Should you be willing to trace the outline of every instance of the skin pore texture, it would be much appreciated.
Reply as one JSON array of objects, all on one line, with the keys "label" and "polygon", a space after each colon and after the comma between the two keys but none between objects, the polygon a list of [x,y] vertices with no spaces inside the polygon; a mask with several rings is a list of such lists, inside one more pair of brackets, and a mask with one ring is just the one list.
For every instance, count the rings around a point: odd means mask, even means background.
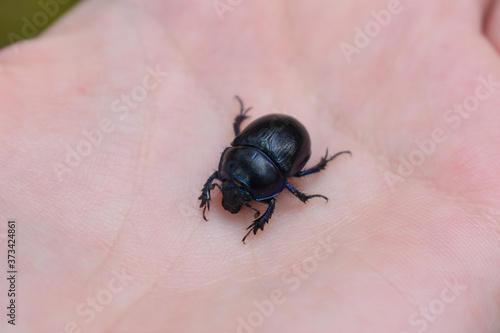
[{"label": "skin pore texture", "polygon": [[[6,254],[6,220],[17,220],[18,283],[16,332],[91,332],[95,333],[170,332],[413,332],[496,333],[500,325],[500,8],[499,1],[444,0],[440,1],[225,1],[85,1],[78,5],[37,38],[0,50],[0,161],[1,247]],[[221,208],[221,193],[215,188],[206,223],[197,199],[202,185],[218,165],[220,154],[233,138],[232,123],[239,109],[236,94],[252,109],[242,127],[262,115],[279,112],[292,115],[305,125],[311,137],[312,155],[306,168],[318,162],[328,146],[331,153],[349,149],[353,155],[340,155],[321,173],[290,181],[296,188],[309,194],[322,193],[330,200],[311,200],[305,205],[286,190],[276,198],[276,211],[264,230],[240,243],[255,212],[245,207],[235,216]],[[15,329],[3,319],[0,330]],[[0,267],[6,273],[6,260],[1,260]],[[1,293],[8,288],[5,278]],[[262,212],[266,206],[254,205]]]}]

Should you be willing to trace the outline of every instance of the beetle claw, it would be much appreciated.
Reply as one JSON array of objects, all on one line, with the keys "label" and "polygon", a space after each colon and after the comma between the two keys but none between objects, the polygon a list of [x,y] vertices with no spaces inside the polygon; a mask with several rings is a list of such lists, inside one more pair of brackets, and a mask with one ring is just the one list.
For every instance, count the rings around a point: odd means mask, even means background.
[{"label": "beetle claw", "polygon": [[205,215],[206,207],[204,207],[203,212],[203,218],[205,221],[209,221],[208,220]]}]

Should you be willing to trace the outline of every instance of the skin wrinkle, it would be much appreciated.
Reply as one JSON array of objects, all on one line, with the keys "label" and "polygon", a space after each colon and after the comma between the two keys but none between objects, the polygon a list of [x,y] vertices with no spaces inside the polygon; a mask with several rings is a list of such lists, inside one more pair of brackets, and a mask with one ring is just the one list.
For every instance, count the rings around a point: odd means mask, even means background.
[{"label": "skin wrinkle", "polygon": [[[147,140],[147,138],[151,139],[154,133],[150,133],[147,125],[143,132],[141,143],[137,152],[136,165],[135,165],[133,174],[135,175],[132,182],[132,188],[137,188],[141,182],[138,179],[142,165],[144,167],[145,156],[150,156],[151,142]],[[106,262],[111,260],[110,258],[118,247],[118,243],[121,239],[127,225],[126,221],[131,220],[130,216],[137,202],[138,193],[136,192],[127,207],[130,207],[121,219],[121,226],[115,238],[112,246],[109,252],[103,259],[100,265],[94,270],[94,274],[89,274],[89,279],[106,266]],[[155,97],[155,102],[152,107],[148,107],[149,112],[146,113],[149,125],[153,123],[151,112],[155,112],[158,98],[158,93],[152,91],[148,93],[148,102],[154,93]],[[150,287],[137,301],[129,305],[131,307],[147,296],[150,291],[155,287],[160,279],[166,276],[167,273],[159,275],[154,283],[152,283]],[[130,15],[125,15],[128,19],[129,25],[137,27],[131,31],[136,31],[136,38],[142,46],[145,41],[141,38],[140,29],[134,24],[134,20],[130,20]],[[195,229],[190,233],[173,262],[174,262],[170,268],[173,269],[175,263],[189,241],[192,235],[197,230]],[[129,224],[136,234],[140,234],[140,229],[136,229],[136,224],[131,221]],[[148,63],[145,48],[142,48],[143,58],[143,63]],[[123,314],[116,319],[117,322],[126,315],[125,309]],[[124,8],[122,8],[122,12],[130,13]],[[84,285],[84,287],[88,286],[89,282],[88,280]],[[176,50],[180,51],[179,46]],[[170,40],[172,40],[172,36],[170,36]]]},{"label": "skin wrinkle", "polygon": [[483,11],[481,29],[481,33],[488,37],[488,33],[489,33],[488,29],[495,13],[495,10],[498,10],[499,2],[498,0],[482,0],[483,2]]},{"label": "skin wrinkle", "polygon": [[[281,31],[283,38],[280,40],[288,42],[283,44],[289,45],[290,50],[289,54],[293,54],[297,55],[294,59],[294,63],[298,65],[293,66],[294,72],[294,76],[301,85],[302,90],[317,91],[317,89],[311,89],[311,88],[313,84],[310,79],[312,75],[305,75],[310,72],[304,68],[305,64],[303,63],[304,58],[300,49],[298,42],[297,36],[292,33],[294,31],[292,19],[291,20],[290,15],[289,4],[286,2],[282,2],[284,9],[283,7],[281,11],[284,17]],[[319,110],[319,108],[310,108],[313,110]],[[303,79],[303,78],[307,78],[307,81]],[[306,89],[308,86],[310,89]]]},{"label": "skin wrinkle", "polygon": [[[477,201],[472,203],[468,202],[469,207],[466,208],[462,206],[462,212],[470,221],[474,221],[478,217],[484,217],[484,215],[490,216],[492,214],[488,211],[486,211],[480,206],[484,206],[488,207],[493,205],[493,203],[485,202],[479,202]],[[500,222],[494,219],[488,218],[486,221],[485,229],[487,233],[492,232],[500,242]],[[470,209],[474,212],[466,211]],[[500,214],[496,214],[500,218]]]},{"label": "skin wrinkle", "polygon": [[[166,277],[169,272],[168,271],[163,274],[157,276],[156,280],[152,283],[150,285],[144,292],[131,303],[129,305],[129,309],[132,309],[135,304],[137,304],[151,294],[154,289],[163,278]],[[198,230],[194,229],[194,230],[190,232],[186,240],[183,244],[181,248],[175,256],[169,269],[169,270],[173,270],[175,264],[178,260],[189,241],[194,234]],[[121,314],[118,315],[114,320],[108,327],[109,328],[114,327],[124,319],[128,313],[128,309],[123,309]],[[109,252],[112,253],[112,251]]]},{"label": "skin wrinkle", "polygon": [[[107,266],[106,263],[111,260],[112,256],[114,256],[115,250],[119,248],[118,243],[121,239],[121,237],[124,232],[127,225],[126,221],[128,221],[131,213],[134,207],[137,202],[137,198],[138,194],[136,192],[129,201],[128,208],[121,220],[120,227],[113,241],[110,249],[105,256],[101,262],[94,270],[89,276],[87,280],[83,285],[84,288],[88,287],[92,278],[97,275],[97,273],[103,270]],[[138,157],[134,168],[135,172],[133,172],[134,175],[131,188],[136,188],[138,183],[137,179],[139,173],[138,171],[141,163],[141,159],[142,158]],[[140,234],[134,223],[131,222],[130,225],[136,234]],[[147,146],[147,141],[140,145],[138,150],[138,154],[141,155],[141,147]],[[148,136],[146,128],[143,131],[143,139]],[[143,50],[143,60],[147,64],[145,52]],[[139,32],[135,35],[139,41],[141,41]],[[133,21],[129,19],[130,26],[133,26]],[[129,29],[137,32],[140,30],[136,28],[137,29]],[[121,7],[122,12],[125,13],[125,8]],[[149,111],[146,115],[150,115]],[[142,143],[145,140],[141,140]],[[110,86],[108,84],[106,87]],[[149,92],[148,95],[149,98]]]},{"label": "skin wrinkle", "polygon": [[366,260],[363,259],[355,253],[352,254],[369,269],[377,275],[391,287],[395,290],[396,294],[397,293],[411,305],[412,303],[408,295],[386,276],[375,267],[374,266],[369,264]]},{"label": "skin wrinkle", "polygon": [[[149,296],[151,292],[158,284],[164,277],[166,277],[169,272],[165,272],[164,274],[158,276],[155,282],[152,283],[149,288],[145,290],[143,294],[139,297],[132,303],[130,304],[129,308],[133,308],[133,305],[137,304],[148,296]],[[172,261],[172,266],[169,267],[170,272],[175,266],[175,262],[177,262],[179,258],[184,251],[191,238],[198,229],[194,229],[189,235],[181,248],[178,253]],[[124,309],[121,314],[116,318],[108,328],[116,326],[122,319],[124,319],[128,312]]]},{"label": "skin wrinkle", "polygon": [[[362,237],[359,237],[344,244],[336,243],[334,247],[334,250],[338,248],[354,253],[356,252],[352,251],[351,252],[349,247],[360,243],[378,236],[386,234],[391,231],[400,229],[403,225],[390,228],[389,229],[383,226],[378,227],[370,231],[371,232]],[[257,272],[254,268],[255,275],[252,279],[260,280],[264,277],[271,276],[281,272],[283,272],[283,268],[279,267],[274,271],[270,271],[257,274]],[[326,230],[317,235],[319,237],[313,237],[305,238],[302,242],[306,244],[313,243],[314,240],[321,239],[325,239],[325,235],[326,236],[331,234],[331,230]],[[304,258],[310,254],[310,249],[301,256],[301,258]],[[255,260],[254,267],[258,265],[259,260]],[[300,259],[295,263],[300,263],[301,261]],[[351,223],[356,224],[356,222],[354,221]],[[260,286],[264,289],[266,287]]]},{"label": "skin wrinkle", "polygon": [[[144,167],[144,163],[141,163],[142,161],[147,160],[147,156],[150,156],[151,142],[147,140],[152,138],[154,133],[150,133],[151,126],[147,126],[147,124],[151,124],[153,123],[152,119],[156,113],[157,108],[154,106],[157,106],[158,93],[155,93],[155,91],[150,91],[152,92],[148,92],[148,106],[151,105],[145,115],[145,120],[146,126],[143,127],[143,134],[140,141],[142,143],[139,147],[137,153],[138,155],[136,159],[137,163],[134,169],[135,171],[135,176],[132,183],[132,188],[137,188],[141,182],[139,181],[141,165]],[[144,47],[144,38],[143,40],[142,35],[139,31],[141,30],[134,23],[130,15],[126,15],[131,26],[135,28],[131,30],[136,32],[136,39],[141,46],[142,53],[143,63],[147,64],[151,63],[150,58],[148,62],[148,58],[146,52],[146,47]],[[149,100],[154,93],[155,97],[154,102],[149,102]],[[124,7],[122,11],[130,14],[130,12],[125,10],[130,7]],[[134,226],[133,222],[132,224],[133,228]],[[136,10],[138,9],[134,8]]]},{"label": "skin wrinkle", "polygon": [[497,0],[492,9],[490,17],[488,21],[489,21],[488,27],[490,39],[491,39],[492,43],[496,49],[497,53],[500,53],[500,1]]}]

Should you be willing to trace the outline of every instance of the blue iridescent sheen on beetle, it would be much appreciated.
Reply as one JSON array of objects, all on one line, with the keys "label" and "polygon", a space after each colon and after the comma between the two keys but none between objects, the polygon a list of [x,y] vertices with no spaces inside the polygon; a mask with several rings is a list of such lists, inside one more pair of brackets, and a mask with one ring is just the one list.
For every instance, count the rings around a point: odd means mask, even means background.
[{"label": "blue iridescent sheen on beetle", "polygon": [[[264,226],[270,219],[275,207],[275,197],[286,188],[305,204],[309,198],[320,197],[329,200],[325,196],[317,194],[313,195],[307,195],[297,190],[286,179],[290,177],[301,177],[318,172],[324,169],[328,163],[340,154],[351,153],[350,151],[342,151],[328,158],[328,148],[326,154],[316,166],[306,170],[302,170],[309,159],[311,154],[311,144],[309,135],[305,127],[293,117],[281,114],[270,114],[257,119],[251,123],[240,133],[241,122],[248,118],[247,113],[251,108],[245,109],[240,98],[236,96],[241,108],[239,114],[235,119],[233,126],[236,137],[228,148],[224,150],[221,157],[218,170],[211,175],[204,185],[199,199],[203,208],[203,217],[206,221],[205,211],[210,209],[210,191],[217,186],[222,192],[222,206],[233,214],[238,213],[243,205],[251,208],[256,211],[255,216],[256,220],[247,228],[248,232],[242,240],[244,244],[250,232],[256,233],[259,229],[264,230]],[[248,204],[253,200],[269,204],[266,212],[259,217],[260,212]],[[222,181],[222,185],[216,184],[214,180]]]}]

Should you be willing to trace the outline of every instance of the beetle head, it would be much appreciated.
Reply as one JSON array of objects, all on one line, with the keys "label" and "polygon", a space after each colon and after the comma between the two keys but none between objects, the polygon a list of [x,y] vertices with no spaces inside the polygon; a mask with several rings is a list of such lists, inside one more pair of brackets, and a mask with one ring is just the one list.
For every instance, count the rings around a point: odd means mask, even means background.
[{"label": "beetle head", "polygon": [[229,180],[222,181],[222,186],[221,190],[223,195],[222,202],[222,206],[233,214],[235,214],[239,212],[243,204],[250,202],[252,198],[250,194],[246,189],[234,182]]}]

